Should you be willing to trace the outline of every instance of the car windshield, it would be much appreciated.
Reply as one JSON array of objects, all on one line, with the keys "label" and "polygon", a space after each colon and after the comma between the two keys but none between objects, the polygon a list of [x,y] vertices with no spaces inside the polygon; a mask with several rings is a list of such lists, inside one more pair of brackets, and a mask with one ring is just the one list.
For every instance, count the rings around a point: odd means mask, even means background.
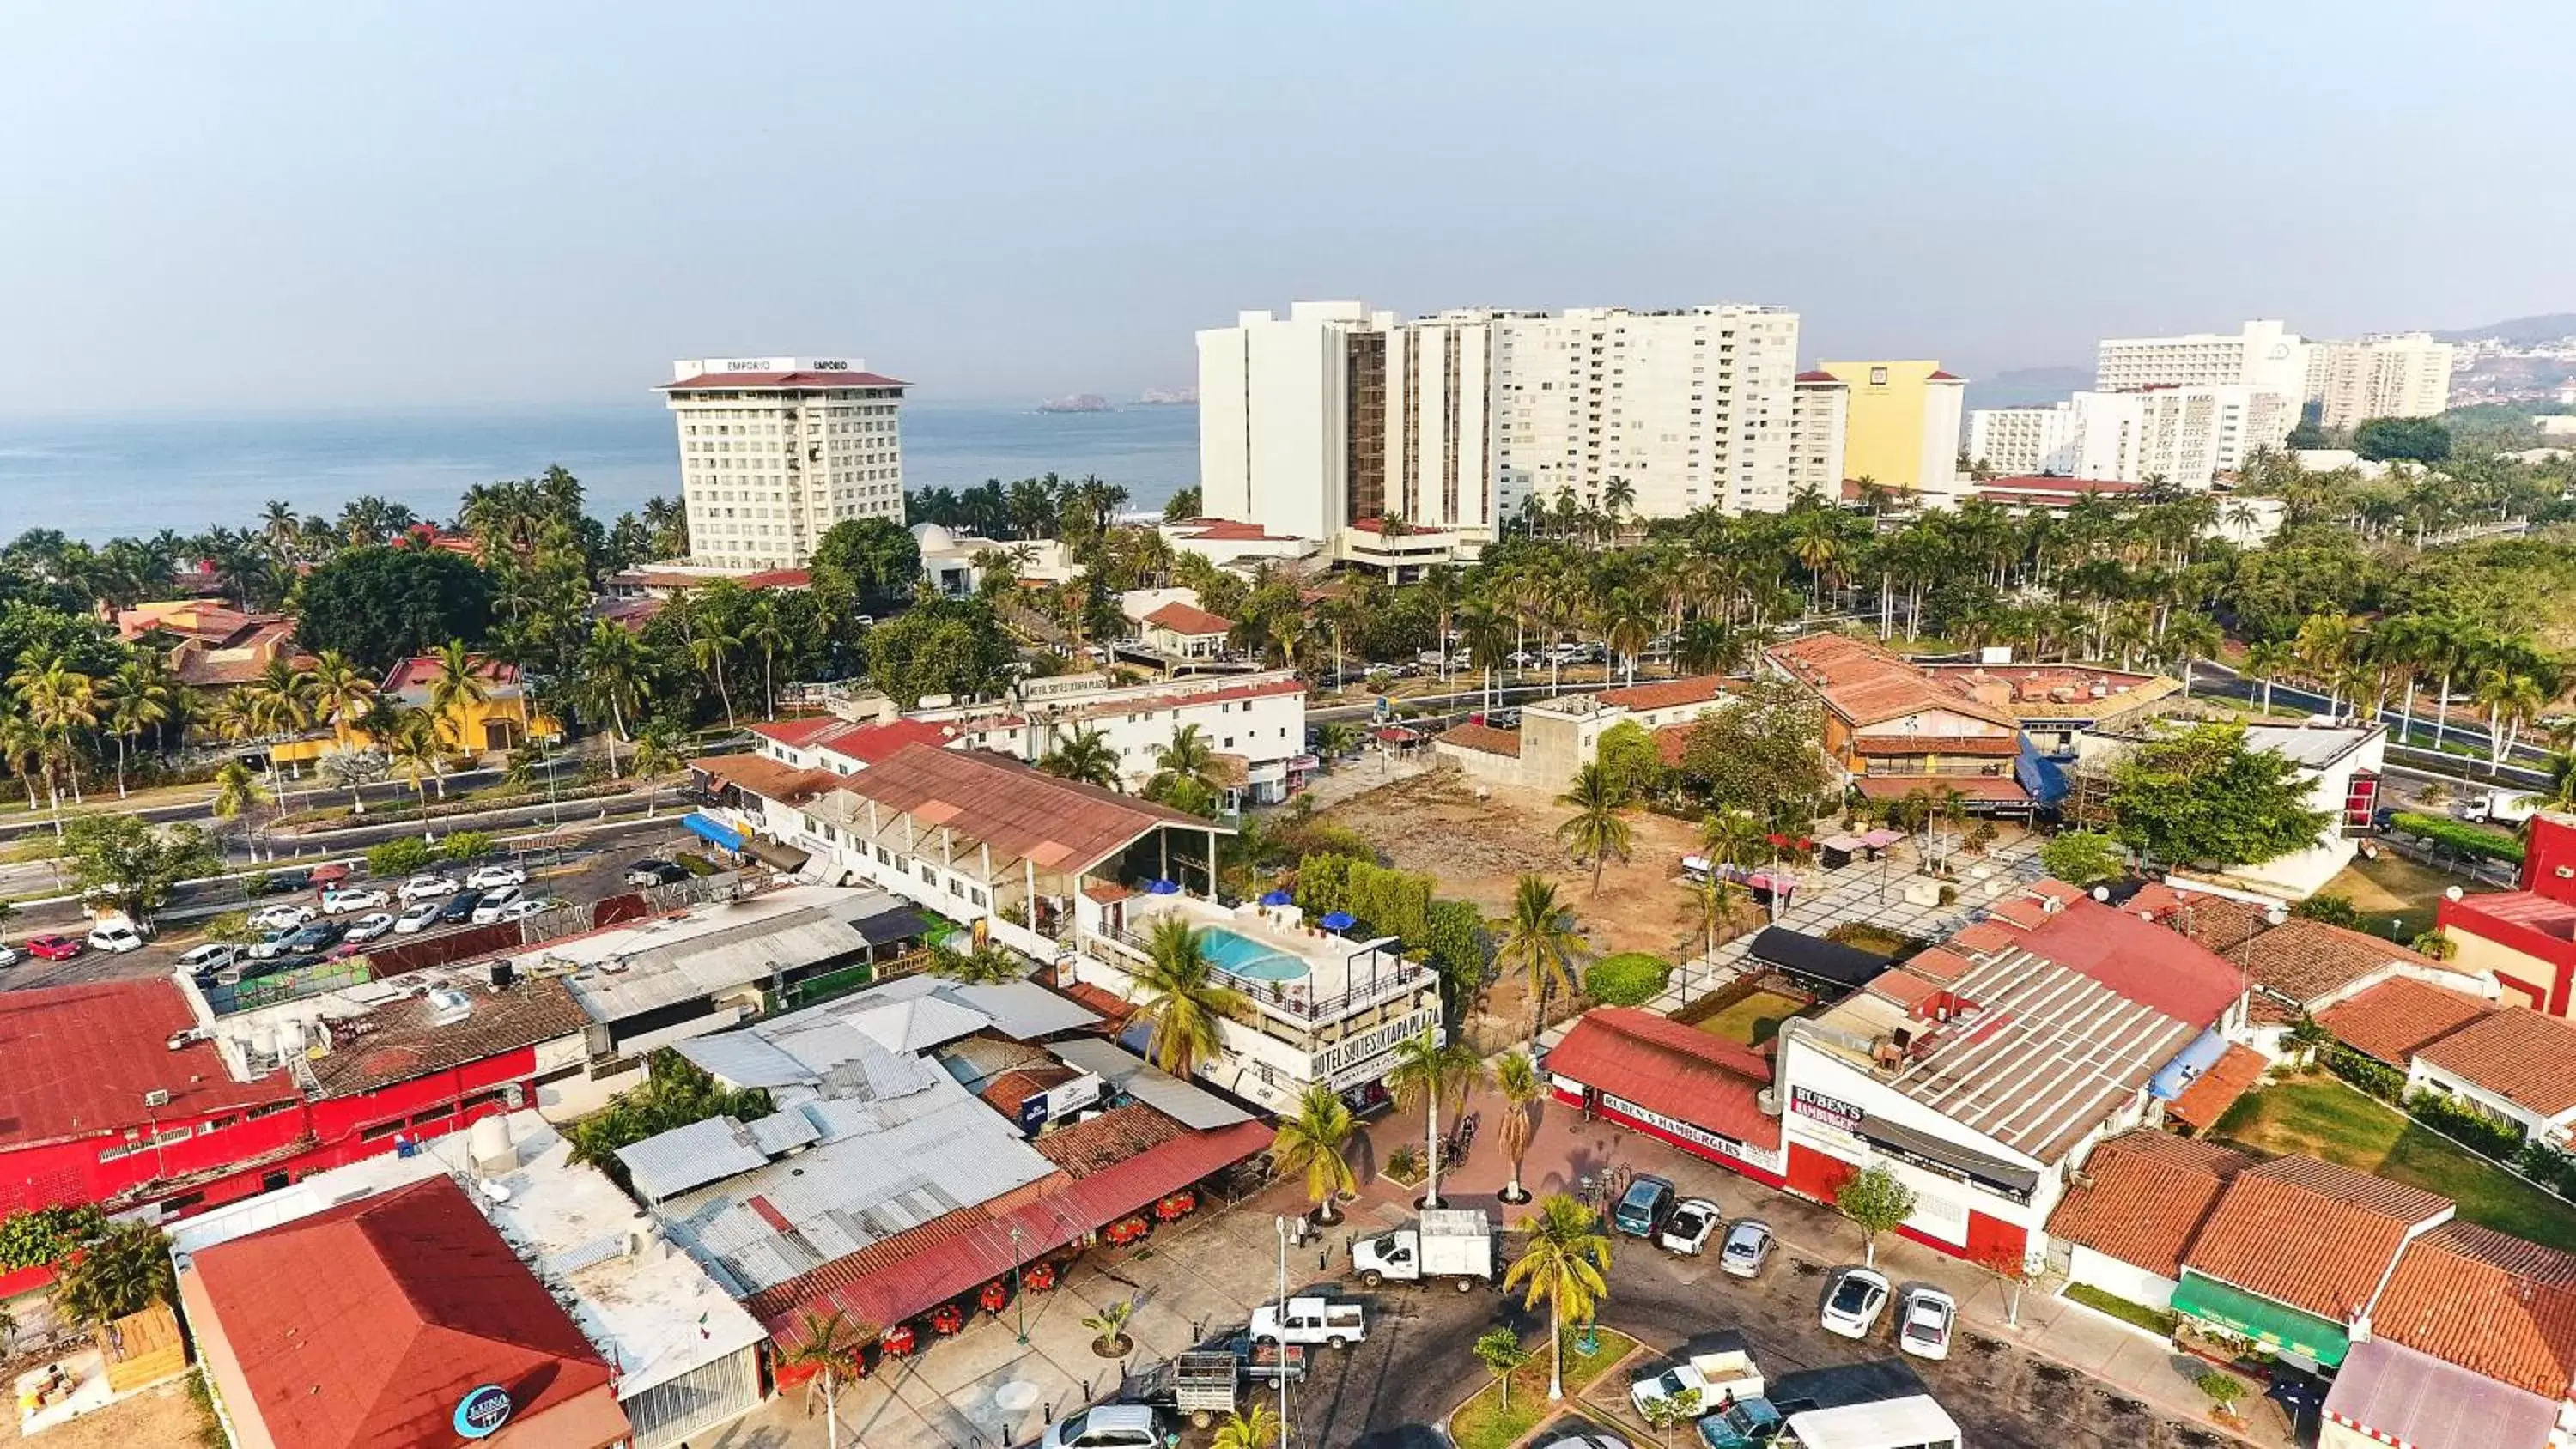
[{"label": "car windshield", "polygon": [[1838,1312],[1859,1313],[1875,1292],[1875,1286],[1858,1278],[1845,1278],[1838,1287],[1831,1304]]},{"label": "car windshield", "polygon": [[1760,1243],[1758,1234],[1740,1230],[1730,1236],[1727,1246],[1729,1253],[1748,1257],[1758,1250]]}]

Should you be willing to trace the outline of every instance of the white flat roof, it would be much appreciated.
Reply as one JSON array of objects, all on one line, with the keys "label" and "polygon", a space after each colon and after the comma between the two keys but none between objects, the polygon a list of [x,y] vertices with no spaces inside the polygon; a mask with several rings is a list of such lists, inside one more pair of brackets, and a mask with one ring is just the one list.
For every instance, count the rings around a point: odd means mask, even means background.
[{"label": "white flat roof", "polygon": [[574,1320],[616,1368],[621,1399],[759,1344],[767,1333],[691,1256],[661,1237],[650,1219],[601,1172],[569,1163],[569,1145],[537,1113],[525,1110],[507,1117],[517,1167],[493,1180],[508,1194],[503,1202],[481,1188],[469,1160],[469,1131],[425,1142],[411,1157],[384,1155],[311,1176],[291,1186],[169,1225],[174,1254],[181,1262],[208,1247],[443,1174],[456,1178],[486,1217],[566,1306]]}]

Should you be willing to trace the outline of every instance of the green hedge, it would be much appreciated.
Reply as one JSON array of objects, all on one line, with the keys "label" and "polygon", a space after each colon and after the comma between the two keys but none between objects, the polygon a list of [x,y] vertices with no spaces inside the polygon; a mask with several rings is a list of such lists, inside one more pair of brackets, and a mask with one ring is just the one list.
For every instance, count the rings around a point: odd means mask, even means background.
[{"label": "green hedge", "polygon": [[1664,991],[1673,967],[1661,957],[1645,952],[1622,952],[1602,958],[1585,973],[1584,984],[1586,993],[1601,1004],[1619,1006],[1642,1006]]},{"label": "green hedge", "polygon": [[2398,1103],[2404,1095],[2406,1078],[2405,1074],[2337,1042],[2321,1052],[2323,1063],[2336,1075],[2368,1095],[2392,1104]]},{"label": "green hedge", "polygon": [[2401,812],[2392,817],[2391,829],[2426,839],[2468,855],[2518,864],[2523,861],[2525,852],[2522,842],[2517,838],[2500,834],[2463,821],[2415,812]]},{"label": "green hedge", "polygon": [[2407,1096],[2404,1106],[2408,1115],[2482,1154],[2502,1162],[2512,1163],[2523,1146],[2524,1135],[2518,1126],[2490,1117],[2441,1093],[2418,1091]]},{"label": "green hedge", "polygon": [[2180,1321],[2177,1315],[2128,1300],[2083,1283],[2070,1283],[2063,1289],[2063,1296],[2134,1325],[2170,1337],[2177,1329]]}]

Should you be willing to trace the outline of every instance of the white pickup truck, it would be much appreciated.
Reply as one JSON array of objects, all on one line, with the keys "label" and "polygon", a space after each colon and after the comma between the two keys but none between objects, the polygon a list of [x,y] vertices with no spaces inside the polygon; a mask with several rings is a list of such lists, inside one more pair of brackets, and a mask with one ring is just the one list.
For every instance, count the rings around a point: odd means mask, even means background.
[{"label": "white pickup truck", "polygon": [[1739,1349],[1692,1355],[1673,1368],[1633,1380],[1630,1400],[1641,1417],[1651,1417],[1650,1406],[1661,1401],[1677,1398],[1686,1392],[1697,1391],[1701,1414],[1715,1412],[1722,1403],[1762,1397],[1766,1382],[1748,1353]]},{"label": "white pickup truck", "polygon": [[1365,1340],[1365,1309],[1361,1303],[1336,1301],[1318,1297],[1289,1298],[1284,1305],[1266,1304],[1254,1309],[1249,1329],[1253,1340],[1297,1344],[1328,1344],[1344,1348]]},{"label": "white pickup truck", "polygon": [[1489,1218],[1479,1209],[1425,1209],[1416,1226],[1356,1240],[1351,1247],[1352,1264],[1365,1284],[1373,1289],[1385,1281],[1416,1282],[1449,1279],[1463,1292],[1493,1281],[1496,1245]]}]

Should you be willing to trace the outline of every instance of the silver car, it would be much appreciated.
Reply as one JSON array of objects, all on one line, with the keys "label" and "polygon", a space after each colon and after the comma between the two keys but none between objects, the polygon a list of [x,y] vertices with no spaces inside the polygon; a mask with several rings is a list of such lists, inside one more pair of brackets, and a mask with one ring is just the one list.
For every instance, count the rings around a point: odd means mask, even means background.
[{"label": "silver car", "polygon": [[1777,1243],[1768,1225],[1759,1220],[1745,1219],[1734,1224],[1726,1234],[1720,1254],[1720,1268],[1729,1275],[1750,1279],[1760,1276]]},{"label": "silver car", "polygon": [[1955,1300],[1940,1290],[1928,1287],[1916,1287],[1904,1294],[1899,1318],[1898,1347],[1906,1353],[1931,1360],[1945,1360],[1949,1355],[1957,1311]]}]

